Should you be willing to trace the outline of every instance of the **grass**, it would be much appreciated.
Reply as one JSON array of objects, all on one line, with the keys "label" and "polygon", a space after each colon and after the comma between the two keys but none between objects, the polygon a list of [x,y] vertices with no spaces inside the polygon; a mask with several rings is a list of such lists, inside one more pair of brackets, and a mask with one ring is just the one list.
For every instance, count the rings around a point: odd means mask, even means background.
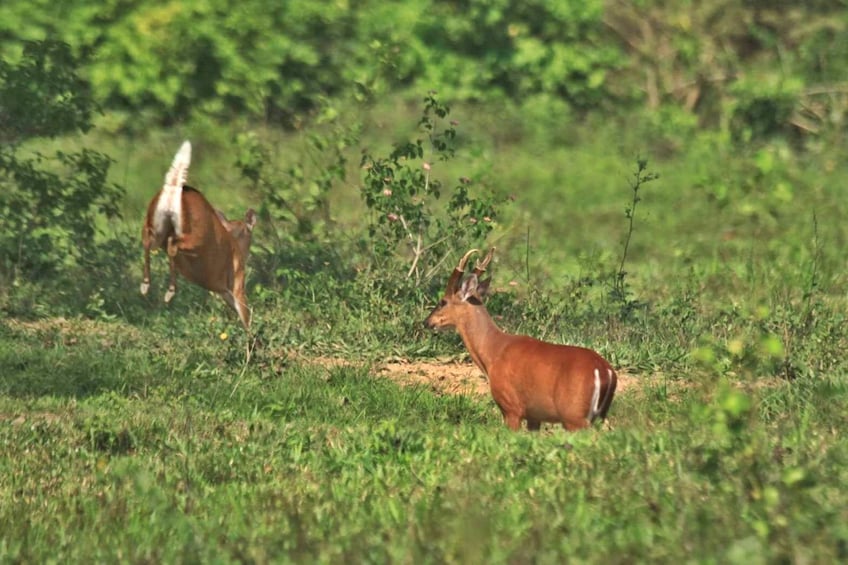
[{"label": "grass", "polygon": [[332,367],[268,351],[245,370],[225,361],[228,344],[220,341],[195,352],[175,346],[161,330],[140,331],[123,323],[4,324],[2,335],[3,374],[0,383],[0,440],[4,447],[0,476],[3,561],[297,561],[446,562],[677,561],[698,556],[716,561],[844,560],[848,535],[844,487],[848,457],[838,424],[847,407],[845,379],[804,379],[741,388],[706,379],[682,384],[659,380],[621,393],[612,407],[612,428],[571,435],[556,429],[538,435],[508,433],[489,398],[434,395],[426,388],[402,386],[377,376],[367,363]]},{"label": "grass", "polygon": [[[254,324],[249,341],[220,301],[185,283],[171,305],[161,304],[164,258],[154,258],[154,286],[148,299],[138,296],[137,225],[143,207],[180,140],[199,132],[153,132],[120,162],[128,187],[126,218],[70,288],[65,281],[23,281],[4,297],[0,336],[0,562],[612,562],[838,562],[848,558],[848,500],[845,495],[848,449],[841,437],[848,390],[844,202],[838,191],[848,174],[827,149],[798,156],[776,142],[735,149],[704,132],[648,165],[662,176],[643,190],[620,294],[611,291],[627,226],[623,211],[630,199],[626,182],[634,155],[659,144],[637,123],[624,133],[597,123],[542,135],[510,112],[472,112],[456,116],[468,130],[459,161],[444,166],[446,176],[471,171],[496,192],[518,196],[491,237],[498,250],[489,308],[503,329],[596,348],[637,383],[616,395],[608,428],[573,434],[550,428],[539,434],[507,432],[490,398],[439,394],[427,387],[402,385],[379,376],[385,359],[465,358],[456,334],[430,334],[420,325],[445,280],[418,287],[396,274],[371,269],[354,185],[342,183],[331,196],[335,221],[321,237],[279,245],[258,226],[250,277]],[[227,211],[255,203],[233,174],[225,133],[209,139],[193,173]],[[398,137],[408,117],[388,103],[380,120]],[[296,136],[278,141],[281,171],[297,159]],[[250,364],[243,364],[246,345],[255,347]]]}]

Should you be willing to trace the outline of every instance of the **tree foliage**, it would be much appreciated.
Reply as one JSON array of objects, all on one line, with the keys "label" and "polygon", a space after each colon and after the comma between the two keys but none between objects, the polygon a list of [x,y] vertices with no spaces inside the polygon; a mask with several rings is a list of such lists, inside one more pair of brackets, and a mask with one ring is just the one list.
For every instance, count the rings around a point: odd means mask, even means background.
[{"label": "tree foliage", "polygon": [[0,62],[0,137],[6,141],[0,149],[0,282],[14,284],[19,276],[53,278],[62,270],[75,264],[94,249],[96,230],[100,216],[116,217],[122,190],[106,179],[111,159],[104,154],[85,149],[75,152],[56,151],[52,156],[24,151],[24,144],[31,140],[87,130],[91,124],[91,117],[97,108],[87,91],[86,84],[77,74],[78,63],[68,45],[60,42],[28,42],[18,63]]},{"label": "tree foliage", "polygon": [[643,104],[653,111],[668,107],[696,116],[698,125],[731,130],[740,139],[786,132],[816,133],[845,122],[848,94],[842,80],[848,70],[848,48],[842,39],[848,26],[846,0],[799,3],[727,0],[647,1],[599,0],[487,0],[359,1],[295,0],[278,4],[257,0],[199,0],[189,3],[170,0],[70,0],[57,4],[49,0],[9,0],[0,7],[0,56],[16,56],[21,41],[56,37],[71,45],[77,54],[95,54],[81,69],[92,85],[94,97],[110,109],[127,111],[127,127],[145,128],[143,115],[165,124],[199,112],[227,119],[237,114],[288,126],[293,116],[317,107],[322,96],[333,96],[358,83],[375,92],[412,86],[420,91],[436,88],[454,101],[506,98],[520,104],[535,98],[562,100],[574,111]]},{"label": "tree foliage", "polygon": [[537,0],[521,3],[497,0],[403,2],[387,4],[370,0],[355,3],[299,0],[270,4],[261,0],[199,0],[189,3],[157,0],[93,2],[89,0],[68,0],[58,9],[46,0],[25,3],[13,0],[0,9],[0,53],[12,53],[18,39],[34,39],[55,34],[81,52],[97,53],[85,68],[97,98],[109,108],[151,112],[159,121],[177,120],[197,111],[223,116],[242,114],[284,122],[292,113],[313,107],[319,95],[333,95],[354,83],[391,88],[412,84],[439,85],[444,94],[458,99],[481,99],[494,95],[518,98],[540,92],[561,96],[580,107],[595,105],[605,97],[607,72],[619,65],[619,47],[602,40],[601,1]]}]

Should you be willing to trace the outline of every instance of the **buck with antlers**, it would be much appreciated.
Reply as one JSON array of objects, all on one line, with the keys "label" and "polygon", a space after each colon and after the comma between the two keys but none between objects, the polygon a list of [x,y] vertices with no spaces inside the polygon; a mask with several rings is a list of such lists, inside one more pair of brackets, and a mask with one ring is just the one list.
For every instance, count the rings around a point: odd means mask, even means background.
[{"label": "buck with antlers", "polygon": [[528,430],[538,431],[542,422],[559,422],[569,431],[588,427],[597,418],[605,418],[612,402],[618,377],[610,364],[595,351],[580,347],[547,343],[531,337],[508,334],[498,328],[482,302],[491,279],[479,280],[495,253],[492,247],[482,262],[478,262],[472,274],[463,280],[468,258],[479,250],[472,249],[464,255],[449,279],[444,296],[424,322],[427,328],[456,328],[475,364],[487,375],[492,395],[503,415],[506,425],[513,430],[520,429],[521,420],[526,420]]},{"label": "buck with antlers", "polygon": [[186,140],[177,153],[168,172],[162,189],[149,203],[142,233],[144,252],[143,280],[140,290],[143,295],[147,294],[150,284],[150,250],[154,247],[167,251],[170,268],[170,284],[164,299],[167,304],[176,293],[176,272],[180,273],[187,280],[220,295],[228,305],[235,310],[245,328],[249,328],[251,315],[245,292],[245,268],[256,218],[255,212],[249,208],[243,221],[229,221],[221,211],[215,209],[199,191],[185,184],[191,159],[191,144]]}]

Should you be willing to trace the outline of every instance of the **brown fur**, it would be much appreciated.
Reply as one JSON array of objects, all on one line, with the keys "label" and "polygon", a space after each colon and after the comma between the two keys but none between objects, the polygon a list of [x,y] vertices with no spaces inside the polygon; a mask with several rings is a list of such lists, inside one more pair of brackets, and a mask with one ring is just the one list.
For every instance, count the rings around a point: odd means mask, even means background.
[{"label": "brown fur", "polygon": [[216,210],[200,192],[185,184],[182,191],[182,237],[177,237],[174,226],[169,224],[158,234],[154,228],[154,214],[162,191],[155,196],[149,204],[142,232],[142,240],[144,248],[144,264],[142,293],[146,294],[150,280],[150,250],[154,247],[164,249],[169,256],[170,282],[165,301],[170,301],[176,291],[176,272],[180,273],[188,281],[219,294],[237,313],[244,327],[249,328],[251,315],[245,292],[245,265],[248,258],[252,232],[256,220],[254,210],[248,210],[243,221],[228,221],[221,212]]},{"label": "brown fur", "polygon": [[[459,287],[467,254],[449,281],[445,296],[425,320],[425,326],[429,328],[456,328],[475,364],[487,375],[493,397],[501,411],[507,426],[514,430],[520,429],[521,421],[526,419],[528,430],[538,430],[542,422],[559,422],[569,431],[588,427],[596,417],[605,419],[613,399],[617,377],[610,364],[596,352],[587,348],[547,343],[531,337],[508,334],[497,327],[482,302],[490,280],[479,282],[478,277],[485,269],[480,267]],[[596,370],[598,374],[597,411],[593,410]],[[491,259],[491,251],[484,265]]]}]

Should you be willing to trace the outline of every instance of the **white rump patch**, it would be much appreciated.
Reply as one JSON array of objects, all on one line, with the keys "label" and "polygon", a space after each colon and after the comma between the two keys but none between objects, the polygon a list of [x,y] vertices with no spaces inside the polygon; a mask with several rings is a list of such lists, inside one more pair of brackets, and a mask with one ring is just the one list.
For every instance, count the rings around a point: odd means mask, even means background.
[{"label": "white rump patch", "polygon": [[163,233],[167,230],[166,219],[173,224],[177,237],[182,235],[182,222],[181,203],[182,189],[187,180],[187,175],[191,160],[191,145],[189,141],[184,141],[174,158],[171,166],[166,175],[154,215],[154,230],[158,235]]}]

